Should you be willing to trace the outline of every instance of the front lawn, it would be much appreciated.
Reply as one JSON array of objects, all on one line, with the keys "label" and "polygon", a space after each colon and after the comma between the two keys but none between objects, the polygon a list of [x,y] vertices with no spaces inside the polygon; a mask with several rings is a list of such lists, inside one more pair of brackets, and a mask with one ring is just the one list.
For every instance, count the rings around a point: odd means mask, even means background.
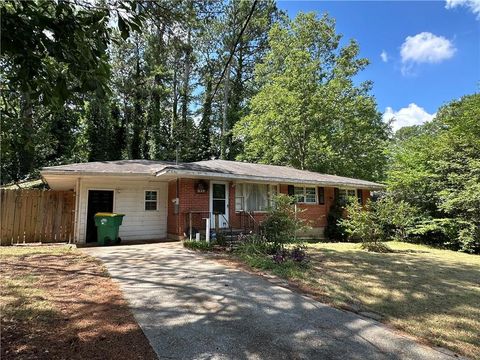
[{"label": "front lawn", "polygon": [[1,315],[1,359],[45,359],[92,358],[114,359],[118,358],[139,359],[155,359],[156,356],[127,306],[118,287],[109,277],[102,265],[93,258],[85,255],[77,249],[66,246],[24,246],[20,247],[0,247],[1,269],[0,309]]},{"label": "front lawn", "polygon": [[327,243],[309,244],[307,250],[310,257],[310,265],[302,271],[299,267],[287,267],[282,270],[270,260],[262,261],[257,257],[242,257],[249,265],[266,270],[287,278],[303,290],[313,295],[321,301],[359,312],[366,312],[382,321],[417,337],[427,343],[446,347],[473,358],[480,358],[480,256],[435,249],[425,246],[395,242],[387,243],[396,252],[390,253],[372,253],[360,249],[359,244],[345,243]]}]

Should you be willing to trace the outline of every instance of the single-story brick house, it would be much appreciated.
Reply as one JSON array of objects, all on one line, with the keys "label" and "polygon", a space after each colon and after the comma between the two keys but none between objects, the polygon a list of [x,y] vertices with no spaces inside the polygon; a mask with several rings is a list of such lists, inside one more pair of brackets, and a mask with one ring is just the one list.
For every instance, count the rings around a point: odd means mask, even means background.
[{"label": "single-story brick house", "polygon": [[220,160],[212,160],[178,164],[151,160],[121,160],[98,162],[80,163],[42,168],[41,175],[53,190],[73,190],[76,194],[75,217],[75,241],[79,243],[96,241],[96,231],[92,215],[98,212],[118,212],[126,215],[120,230],[120,237],[124,240],[146,240],[181,239],[190,235],[190,230],[199,231],[205,228],[206,218],[211,218],[211,228],[245,229],[261,222],[273,195],[279,193],[294,195],[300,208],[305,209],[300,215],[310,222],[311,230],[303,236],[322,237],[327,221],[328,210],[336,197],[356,196],[362,204],[369,198],[371,190],[381,189],[383,185],[373,182],[300,170],[289,167]]}]

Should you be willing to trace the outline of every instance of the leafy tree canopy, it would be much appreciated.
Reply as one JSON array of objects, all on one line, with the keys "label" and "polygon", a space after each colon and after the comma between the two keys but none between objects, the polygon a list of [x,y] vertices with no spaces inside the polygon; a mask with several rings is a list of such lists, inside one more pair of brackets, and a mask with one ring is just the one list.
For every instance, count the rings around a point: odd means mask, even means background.
[{"label": "leafy tree canopy", "polygon": [[110,41],[108,23],[111,13],[115,13],[123,33],[126,37],[130,28],[139,29],[139,18],[134,16],[135,4],[118,2],[115,7],[109,7],[106,3],[102,6],[80,6],[68,1],[58,1],[38,0],[36,1],[4,1],[1,6],[2,17],[1,28],[2,58],[8,90],[26,92],[32,97],[41,99],[44,104],[62,106],[71,93],[95,91],[102,95],[108,90],[109,66],[106,51]]},{"label": "leafy tree canopy", "polygon": [[390,192],[399,200],[403,200],[421,209],[424,216],[431,219],[435,223],[424,222],[425,228],[442,232],[440,224],[446,224],[440,242],[448,242],[453,248],[462,248],[467,251],[480,251],[480,94],[473,94],[452,102],[439,109],[436,117],[433,121],[422,126],[403,130],[391,149],[391,163],[389,167],[387,180]]},{"label": "leafy tree canopy", "polygon": [[388,126],[383,123],[374,99],[369,93],[371,82],[354,85],[353,77],[366,67],[369,60],[359,57],[359,46],[353,39],[345,47],[340,46],[341,35],[336,34],[334,20],[326,15],[320,18],[313,13],[298,15],[294,20],[284,19],[273,26],[268,39],[270,48],[263,61],[256,66],[255,79],[260,89],[250,103],[250,113],[235,125],[235,136],[244,142],[244,151],[239,159],[294,166],[303,169],[375,180],[382,179],[386,161],[384,150],[389,133]]}]

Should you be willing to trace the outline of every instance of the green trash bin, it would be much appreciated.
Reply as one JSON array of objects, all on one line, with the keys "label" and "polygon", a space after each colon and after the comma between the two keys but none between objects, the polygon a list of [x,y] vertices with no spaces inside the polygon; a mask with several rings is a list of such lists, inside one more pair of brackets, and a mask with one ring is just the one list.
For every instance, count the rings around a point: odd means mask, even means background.
[{"label": "green trash bin", "polygon": [[118,236],[120,226],[125,215],[124,214],[110,213],[96,213],[94,217],[97,230],[97,238],[98,244],[103,245],[117,244],[120,242],[120,238]]}]

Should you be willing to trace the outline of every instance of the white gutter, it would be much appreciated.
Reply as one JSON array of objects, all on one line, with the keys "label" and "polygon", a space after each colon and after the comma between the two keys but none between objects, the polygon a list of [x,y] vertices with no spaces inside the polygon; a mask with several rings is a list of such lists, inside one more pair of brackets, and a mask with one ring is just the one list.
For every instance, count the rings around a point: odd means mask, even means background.
[{"label": "white gutter", "polygon": [[365,184],[350,182],[334,181],[336,182],[328,181],[304,180],[292,178],[269,177],[245,175],[244,176],[235,174],[221,173],[199,171],[170,169],[166,169],[159,172],[156,176],[158,177],[166,175],[180,175],[198,177],[206,177],[222,179],[242,180],[247,181],[253,181],[298,184],[307,184],[325,186],[340,186],[361,188],[364,189],[379,190],[385,187],[381,184],[375,183]]}]

